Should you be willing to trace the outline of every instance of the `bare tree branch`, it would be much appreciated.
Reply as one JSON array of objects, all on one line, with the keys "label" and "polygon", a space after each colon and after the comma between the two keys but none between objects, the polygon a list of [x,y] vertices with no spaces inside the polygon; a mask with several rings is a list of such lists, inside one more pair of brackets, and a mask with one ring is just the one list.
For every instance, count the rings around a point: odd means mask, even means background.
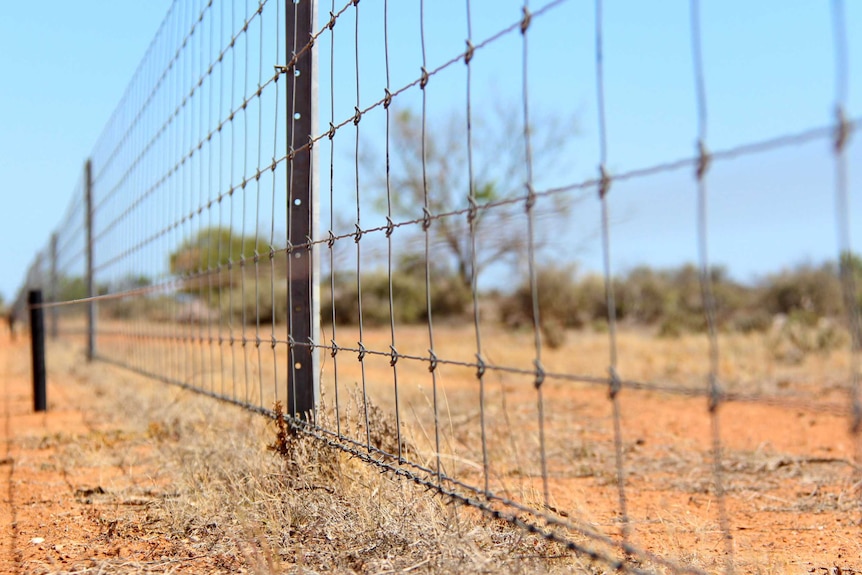
[{"label": "bare tree branch", "polygon": [[[426,175],[429,211],[434,215],[469,208],[470,190],[466,119],[457,112],[427,125],[423,159],[422,118],[407,108],[395,111],[390,143],[391,162],[390,195],[393,216],[409,219],[421,218],[425,201],[426,185],[423,181],[423,162]],[[517,227],[525,216],[525,204],[513,202],[478,210],[475,221],[477,243],[476,270],[472,270],[472,250],[469,220],[466,216],[435,218],[430,229],[434,248],[449,268],[454,270],[465,285],[471,285],[472,276],[491,263],[514,263],[526,247],[526,234]],[[499,104],[491,108],[474,112],[472,120],[473,195],[478,206],[520,197],[526,197],[527,189],[522,115]],[[534,172],[539,180],[571,162],[566,156],[569,142],[576,132],[574,120],[553,114],[535,114],[531,130],[534,155]],[[386,207],[386,176],[379,163],[380,154],[368,152],[359,158],[369,169],[379,208]],[[539,204],[534,208],[542,218],[565,218],[573,201],[572,197]],[[537,245],[541,248],[545,239],[537,237]]]}]

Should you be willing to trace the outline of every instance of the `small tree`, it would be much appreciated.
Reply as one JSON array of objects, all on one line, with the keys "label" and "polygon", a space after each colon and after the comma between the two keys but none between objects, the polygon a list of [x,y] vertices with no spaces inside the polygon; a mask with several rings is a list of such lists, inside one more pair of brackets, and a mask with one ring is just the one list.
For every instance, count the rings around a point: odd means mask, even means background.
[{"label": "small tree", "polygon": [[202,228],[195,236],[183,242],[178,249],[170,254],[170,273],[177,275],[188,275],[227,266],[229,262],[239,262],[242,257],[249,258],[254,257],[255,249],[261,249],[268,252],[270,248],[268,244],[253,237],[237,234],[228,228],[218,227]]},{"label": "small tree", "polygon": [[[526,194],[526,158],[521,115],[516,110],[499,108],[474,112],[472,120],[472,145],[468,151],[465,118],[457,113],[426,123],[424,141],[421,117],[407,108],[395,113],[390,144],[389,189],[391,195],[386,195],[386,172],[380,173],[379,151],[363,154],[362,162],[378,174],[373,178],[379,212],[403,219],[421,219],[427,196],[428,211],[431,216],[469,208],[470,190],[478,208],[467,214],[435,219],[430,228],[436,254],[444,254],[442,261],[453,268],[463,285],[470,286],[474,272],[472,262],[471,217],[476,238],[476,272],[493,262],[514,261],[525,251],[528,236],[523,229],[512,229],[524,212],[524,202],[503,202]],[[530,127],[533,171],[537,179],[559,173],[567,150],[566,142],[575,132],[574,121],[556,116],[535,116]],[[561,195],[556,195],[553,200],[540,202],[534,209],[543,218],[565,216],[569,202]],[[481,207],[496,202],[500,203],[486,210]],[[469,160],[472,155],[472,189]]]}]

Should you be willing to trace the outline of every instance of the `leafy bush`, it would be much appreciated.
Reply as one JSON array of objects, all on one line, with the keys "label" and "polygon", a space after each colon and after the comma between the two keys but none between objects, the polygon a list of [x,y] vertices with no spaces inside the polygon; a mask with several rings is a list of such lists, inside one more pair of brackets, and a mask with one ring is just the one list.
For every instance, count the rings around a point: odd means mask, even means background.
[{"label": "leafy bush", "polygon": [[[582,328],[585,320],[582,298],[592,304],[596,304],[595,293],[588,290],[579,293],[574,267],[559,267],[548,265],[539,268],[536,273],[537,293],[541,331],[545,341],[551,348],[559,347],[565,343],[565,328]],[[501,319],[506,325],[516,328],[534,324],[533,292],[529,279],[525,279],[510,296],[503,299],[500,304]]]},{"label": "leafy bush", "polygon": [[287,320],[288,314],[288,289],[285,281],[276,281],[273,285],[268,274],[256,284],[253,278],[247,281],[244,290],[241,284],[235,284],[229,289],[222,289],[221,294],[213,306],[220,306],[222,317],[230,315],[234,321],[240,322],[244,320],[246,324],[256,324],[258,320],[262,323],[283,322]]},{"label": "leafy bush", "polygon": [[[675,337],[690,332],[698,332],[706,329],[700,273],[699,269],[691,264],[674,269],[656,270],[645,267],[634,268],[627,275],[613,279],[616,319],[621,322],[656,327],[660,336]],[[604,277],[589,275],[577,279],[574,267],[549,265],[540,268],[537,273],[538,301],[543,333],[549,342],[563,342],[559,332],[590,326],[595,329],[606,329],[609,311]],[[763,330],[769,328],[771,317],[760,309],[754,291],[729,279],[722,268],[714,268],[710,277],[716,309],[716,320],[719,327],[730,329]],[[501,319],[507,326],[518,327],[533,323],[533,297],[529,282],[525,279],[508,297],[504,297],[499,305]]]},{"label": "leafy bush", "polygon": [[[420,276],[415,269],[405,271],[400,269],[392,273],[392,309],[396,323],[413,324],[428,321],[428,306],[423,266]],[[337,274],[334,279],[335,290],[333,295],[330,280],[323,280],[321,292],[321,319],[323,323],[331,323],[333,304],[337,323],[359,324],[359,288],[355,274]],[[464,316],[471,300],[471,292],[456,275],[439,270],[432,270],[430,301],[434,319]],[[390,322],[390,296],[389,275],[387,271],[375,271],[361,275],[362,309],[363,325],[384,325]]]},{"label": "leafy bush", "polygon": [[665,315],[670,302],[669,283],[668,279],[659,272],[647,267],[639,267],[630,271],[625,280],[624,295],[630,317],[641,323],[650,325],[660,322]]},{"label": "leafy bush", "polygon": [[109,318],[122,320],[131,319],[147,319],[151,321],[164,322],[172,319],[172,311],[175,306],[175,302],[171,298],[164,296],[156,297],[131,297],[109,300],[101,303],[99,307],[100,313]]},{"label": "leafy bush", "polygon": [[762,288],[762,306],[773,314],[783,314],[788,315],[799,312],[809,312],[818,317],[839,316],[843,311],[843,298],[841,282],[834,264],[824,264],[818,267],[805,265],[790,271],[786,271],[767,277]]}]

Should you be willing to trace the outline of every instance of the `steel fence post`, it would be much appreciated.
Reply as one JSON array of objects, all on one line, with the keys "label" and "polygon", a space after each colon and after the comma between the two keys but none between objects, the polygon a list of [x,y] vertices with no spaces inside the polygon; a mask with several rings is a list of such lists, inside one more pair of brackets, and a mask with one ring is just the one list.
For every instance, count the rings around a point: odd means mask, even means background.
[{"label": "steel fence post", "polygon": [[30,321],[33,389],[33,400],[34,412],[46,412],[46,377],[42,296],[41,290],[35,289],[28,292],[28,302]]},{"label": "steel fence post", "polygon": [[288,260],[288,290],[290,347],[289,351],[290,363],[288,371],[287,413],[293,416],[306,416],[314,411],[318,397],[316,349],[311,344],[316,341],[319,328],[316,292],[316,274],[317,250],[310,244],[314,234],[314,215],[317,211],[314,191],[312,134],[315,109],[314,47],[310,43],[312,36],[316,2],[312,0],[286,0],[286,60],[289,64],[283,69],[287,76],[287,140],[288,144],[287,189],[289,237]]},{"label": "steel fence post", "polygon": [[[96,295],[94,287],[93,234],[93,226],[94,212],[92,188],[92,167],[91,160],[87,159],[85,166],[85,187],[86,233],[86,281],[87,297],[92,298]],[[92,361],[95,356],[96,348],[95,344],[96,304],[91,299],[87,304],[87,361]]]}]

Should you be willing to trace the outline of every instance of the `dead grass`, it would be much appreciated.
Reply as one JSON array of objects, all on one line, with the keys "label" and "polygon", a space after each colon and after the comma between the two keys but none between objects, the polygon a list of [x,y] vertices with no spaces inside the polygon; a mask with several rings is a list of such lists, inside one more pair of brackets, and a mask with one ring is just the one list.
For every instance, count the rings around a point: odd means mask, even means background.
[{"label": "dead grass", "polygon": [[[51,355],[68,354],[53,370],[67,369],[95,394],[96,402],[86,402],[99,431],[66,452],[69,468],[106,456],[108,443],[128,446],[108,464],[133,476],[148,463],[159,471],[130,488],[108,487],[109,500],[146,500],[146,536],[164,538],[165,563],[140,568],[190,570],[189,557],[206,557],[213,571],[268,573],[604,572],[547,541],[432,496],[412,484],[393,479],[344,454],[323,449],[309,437],[288,435],[259,416],[101,364],[82,368],[77,351],[57,345]],[[782,405],[729,404],[720,410],[725,487],[738,568],[751,573],[785,573],[840,566],[846,571],[862,565],[859,527],[858,440],[846,433],[846,417]],[[716,572],[725,566],[712,472],[710,423],[705,399],[626,391],[620,397],[629,517],[634,544],[682,564]],[[548,380],[543,387],[550,505],[574,522],[611,537],[618,537],[621,529],[610,407],[604,387]],[[435,428],[431,379],[426,363],[402,361],[398,363],[402,450],[414,460],[433,467],[438,457],[447,474],[477,486],[483,482],[477,379],[472,369],[443,365],[437,370],[438,414]],[[529,377],[491,372],[486,377],[485,413],[490,485],[495,492],[539,509],[543,507],[536,393]],[[793,365],[775,360],[761,335],[722,334],[721,379],[729,390],[799,399],[812,405],[846,399],[847,353],[811,354]],[[155,365],[185,381],[270,408],[275,402],[274,367],[286,363],[285,350],[192,347],[187,349],[136,349],[119,339],[105,342],[106,349],[139,365]],[[344,435],[364,444],[368,430],[374,447],[396,453],[392,369],[386,357],[366,356],[364,377],[373,426],[365,429],[361,366],[354,355],[339,354],[339,407],[335,410],[334,362],[327,356],[323,369],[326,429],[339,425]],[[701,335],[659,340],[639,331],[624,331],[619,335],[620,373],[627,378],[693,388],[704,385],[708,342]],[[606,333],[572,332],[563,348],[544,353],[546,370],[603,376],[608,352]],[[529,333],[496,331],[483,334],[487,359],[529,369],[533,354]],[[444,325],[437,329],[436,353],[442,357],[472,361],[471,329]],[[405,327],[399,333],[398,350],[404,354],[426,355],[427,331]],[[365,332],[368,349],[388,349],[388,330]],[[120,514],[104,518],[114,532],[133,529]],[[341,328],[338,341],[346,342],[359,335]]]},{"label": "dead grass", "polygon": [[[183,390],[149,381],[99,363],[87,368],[74,367],[75,378],[93,394],[84,403],[92,430],[62,443],[62,467],[72,473],[79,467],[125,470],[127,475],[151,474],[128,485],[105,477],[90,489],[78,491],[77,496],[92,503],[106,542],[135,536],[161,540],[160,555],[148,562],[113,559],[82,566],[72,573],[119,572],[196,572],[195,559],[205,556],[214,572],[289,573],[544,573],[567,572],[586,566],[553,543],[447,503],[408,483],[392,479],[343,454],[321,449],[315,441],[303,435],[285,435],[273,422]],[[52,370],[56,377],[77,358],[59,344],[52,346]],[[123,514],[124,506],[145,506],[145,522],[136,514]]]}]

